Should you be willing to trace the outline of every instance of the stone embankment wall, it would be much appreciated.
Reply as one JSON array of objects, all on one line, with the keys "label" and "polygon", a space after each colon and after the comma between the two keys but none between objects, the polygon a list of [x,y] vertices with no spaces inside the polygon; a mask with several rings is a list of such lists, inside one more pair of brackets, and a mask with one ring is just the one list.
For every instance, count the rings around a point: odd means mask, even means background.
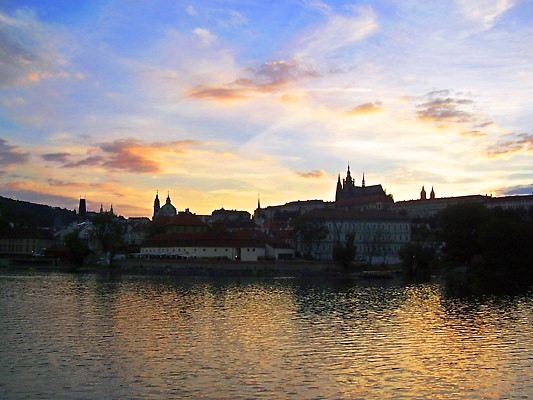
[{"label": "stone embankment wall", "polygon": [[190,276],[298,276],[335,275],[342,272],[341,266],[333,263],[310,261],[266,261],[262,262],[202,261],[181,260],[139,259],[128,259],[117,262],[115,266],[123,273],[159,273]]}]

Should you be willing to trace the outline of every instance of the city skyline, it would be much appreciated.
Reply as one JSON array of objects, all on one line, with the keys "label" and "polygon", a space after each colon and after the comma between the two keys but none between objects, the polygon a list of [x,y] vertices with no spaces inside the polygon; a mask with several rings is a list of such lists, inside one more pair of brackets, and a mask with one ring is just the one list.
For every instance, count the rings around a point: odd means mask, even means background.
[{"label": "city skyline", "polygon": [[81,195],[91,206],[103,204],[124,216],[150,216],[156,189],[164,199],[169,191],[174,206],[204,215],[220,207],[253,211],[260,193],[263,206],[310,199],[334,200],[338,173],[344,176],[348,162],[357,184],[364,173],[367,185],[380,184],[398,201],[418,198],[421,187],[434,187],[437,197],[476,194],[531,194],[533,139],[531,110],[533,105],[533,24],[533,0],[419,2],[415,1],[294,1],[272,4],[250,1],[217,1],[129,3],[103,0],[83,4],[69,1],[44,2],[24,0],[0,3],[0,188],[2,196],[75,209]]}]

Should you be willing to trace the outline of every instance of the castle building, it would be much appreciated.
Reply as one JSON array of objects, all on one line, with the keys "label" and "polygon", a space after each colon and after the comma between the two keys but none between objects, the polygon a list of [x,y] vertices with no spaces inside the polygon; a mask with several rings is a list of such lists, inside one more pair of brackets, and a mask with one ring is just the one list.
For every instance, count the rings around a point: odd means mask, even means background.
[{"label": "castle building", "polygon": [[350,166],[348,165],[346,178],[342,180],[339,173],[336,190],[335,205],[338,208],[350,208],[364,210],[376,209],[378,210],[388,208],[389,204],[393,203],[392,196],[386,194],[386,193],[381,185],[376,185],[366,186],[365,181],[364,172],[363,174],[361,186],[356,186],[354,180],[351,175]]}]

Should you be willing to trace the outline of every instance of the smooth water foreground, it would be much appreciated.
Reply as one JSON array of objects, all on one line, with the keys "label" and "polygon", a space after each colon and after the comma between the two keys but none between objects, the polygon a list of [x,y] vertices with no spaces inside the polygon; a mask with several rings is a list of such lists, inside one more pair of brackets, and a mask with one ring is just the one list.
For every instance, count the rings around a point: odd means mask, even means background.
[{"label": "smooth water foreground", "polygon": [[391,282],[304,282],[290,279],[236,280],[183,279],[172,277],[35,274],[0,274],[0,399],[58,399],[281,398],[533,398],[533,294],[518,297],[448,298],[437,284],[407,285]]}]

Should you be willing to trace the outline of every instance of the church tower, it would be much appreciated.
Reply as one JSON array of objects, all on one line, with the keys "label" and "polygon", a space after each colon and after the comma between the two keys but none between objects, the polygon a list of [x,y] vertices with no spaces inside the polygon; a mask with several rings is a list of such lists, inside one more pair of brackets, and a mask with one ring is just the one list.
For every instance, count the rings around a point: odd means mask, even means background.
[{"label": "church tower", "polygon": [[82,217],[85,217],[87,212],[86,203],[86,199],[82,198],[80,198],[79,201],[79,206],[78,215]]},{"label": "church tower", "polygon": [[427,200],[427,197],[426,192],[424,186],[422,186],[422,189],[420,193],[420,200]]},{"label": "church tower", "polygon": [[153,219],[157,215],[160,210],[160,201],[158,197],[158,192],[156,192],[156,196],[154,200],[154,204],[153,208],[154,210]]},{"label": "church tower", "polygon": [[343,189],[341,181],[340,175],[339,173],[338,177],[335,200],[338,201],[339,201],[342,196],[342,191]]},{"label": "church tower", "polygon": [[435,194],[433,186],[430,193],[430,199],[435,199]]}]

